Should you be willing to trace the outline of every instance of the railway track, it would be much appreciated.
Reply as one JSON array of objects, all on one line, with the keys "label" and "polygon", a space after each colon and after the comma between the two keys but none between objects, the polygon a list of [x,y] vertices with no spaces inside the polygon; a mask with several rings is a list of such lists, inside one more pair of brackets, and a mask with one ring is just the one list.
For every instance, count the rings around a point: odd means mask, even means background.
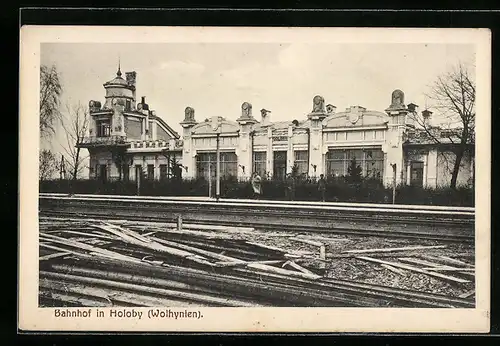
[{"label": "railway track", "polygon": [[283,230],[345,234],[445,241],[456,242],[474,242],[474,208],[459,208],[424,206],[401,206],[381,205],[337,203],[230,200],[215,201],[203,198],[151,197],[84,195],[40,194],[40,214],[46,216],[97,218],[140,220],[149,219],[158,222],[173,222],[180,214],[184,221],[195,224],[200,223],[227,226],[243,226],[263,230]]},{"label": "railway track", "polygon": [[[320,307],[408,307],[439,308],[474,308],[475,297],[449,296],[433,292],[379,285],[362,281],[347,280],[342,274],[327,275],[326,267],[319,265],[326,259],[288,248],[269,246],[263,243],[255,243],[251,229],[240,229],[241,233],[234,237],[234,231],[226,227],[216,227],[217,233],[208,224],[196,231],[196,227],[179,230],[174,227],[150,223],[151,227],[129,221],[107,222],[102,219],[42,217],[40,225],[39,247],[39,301],[42,306],[92,306],[96,307],[137,306],[216,306],[239,307],[271,306]],[[440,279],[469,291],[471,273],[468,268],[461,268],[470,272],[440,275]],[[421,273],[435,277],[438,273],[418,269]],[[394,248],[390,251],[405,251]]]},{"label": "railway track", "polygon": [[[330,279],[315,282],[303,279],[292,279],[281,276],[263,273],[254,273],[248,270],[240,270],[236,273],[213,272],[209,274],[199,269],[172,266],[166,267],[137,266],[133,269],[109,263],[94,262],[91,264],[81,260],[77,263],[69,261],[44,267],[40,274],[43,299],[43,288],[87,298],[100,295],[98,290],[83,292],[71,287],[71,283],[82,283],[113,290],[113,295],[109,295],[111,300],[120,293],[126,292],[133,293],[136,305],[148,306],[144,302],[138,303],[143,297],[147,297],[147,301],[154,301],[156,306],[161,298],[201,305],[226,306],[333,306],[369,307],[382,306],[404,307],[474,308],[474,300],[448,297],[441,295],[386,287],[377,285]],[[182,294],[171,290],[175,288],[184,290]],[[158,279],[162,277],[171,279]],[[115,304],[120,301],[116,299]]]}]

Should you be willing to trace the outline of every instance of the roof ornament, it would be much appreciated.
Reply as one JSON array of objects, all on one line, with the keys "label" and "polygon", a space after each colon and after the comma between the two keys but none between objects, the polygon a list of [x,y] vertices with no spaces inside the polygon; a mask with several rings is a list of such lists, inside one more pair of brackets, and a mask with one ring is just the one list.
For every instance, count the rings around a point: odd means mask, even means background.
[{"label": "roof ornament", "polygon": [[252,117],[252,105],[248,102],[243,102],[242,107],[241,105],[242,110],[242,114],[241,117],[244,118],[248,118]]},{"label": "roof ornament", "polygon": [[391,96],[391,104],[390,108],[405,108],[404,101],[404,94],[402,90],[397,89],[395,90],[394,90]]},{"label": "roof ornament", "polygon": [[119,58],[118,68],[117,75],[119,77],[121,77],[122,74],[121,71],[120,56]]},{"label": "roof ornament", "polygon": [[325,111],[325,101],[323,97],[319,95],[316,95],[313,99],[313,108],[312,113],[324,113]]}]

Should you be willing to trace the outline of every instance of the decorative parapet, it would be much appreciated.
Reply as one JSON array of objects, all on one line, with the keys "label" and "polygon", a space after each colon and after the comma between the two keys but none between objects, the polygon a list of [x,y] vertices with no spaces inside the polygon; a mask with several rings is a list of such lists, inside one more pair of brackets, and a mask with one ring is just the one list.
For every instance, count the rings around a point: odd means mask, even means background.
[{"label": "decorative parapet", "polygon": [[138,140],[129,142],[131,150],[156,150],[160,149],[162,150],[166,149],[171,150],[182,150],[183,146],[183,141],[178,139],[169,141],[163,140]]},{"label": "decorative parapet", "polygon": [[94,136],[84,137],[80,143],[75,146],[85,148],[93,147],[108,146],[128,146],[125,136],[119,136],[113,135],[115,136],[100,137]]},{"label": "decorative parapet", "polygon": [[[403,132],[403,141],[407,144],[414,145],[421,144],[434,144],[445,145],[450,144],[459,145],[462,133],[461,128],[448,129],[444,129],[437,127],[431,127],[426,130],[422,129],[413,129]],[[473,135],[470,137],[467,145],[474,145]]]},{"label": "decorative parapet", "polygon": [[150,149],[157,148],[164,148],[169,147],[169,142],[164,140],[147,140],[141,141],[143,140],[140,140],[136,141],[131,141],[130,144],[130,148],[133,149],[143,149],[152,148]]}]

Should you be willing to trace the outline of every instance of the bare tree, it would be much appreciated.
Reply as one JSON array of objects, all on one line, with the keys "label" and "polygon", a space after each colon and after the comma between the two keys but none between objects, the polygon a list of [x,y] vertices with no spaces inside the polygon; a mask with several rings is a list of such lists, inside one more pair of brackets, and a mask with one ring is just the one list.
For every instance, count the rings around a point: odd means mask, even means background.
[{"label": "bare tree", "polygon": [[66,104],[66,114],[61,116],[61,126],[64,131],[64,142],[62,145],[63,150],[67,158],[68,170],[69,170],[71,179],[76,180],[85,167],[85,162],[89,155],[83,155],[82,148],[78,145],[83,142],[83,140],[86,135],[89,125],[89,114],[87,108],[80,103],[77,104],[72,106]]},{"label": "bare tree", "polygon": [[49,68],[43,64],[40,69],[40,102],[39,106],[40,110],[39,118],[40,133],[42,138],[50,137],[55,132],[54,125],[59,116],[60,97],[62,92],[62,87],[59,78],[59,74],[55,65]]},{"label": "bare tree", "polygon": [[42,181],[51,179],[54,175],[58,168],[58,163],[56,157],[56,155],[49,150],[41,150],[39,153],[39,179]]},{"label": "bare tree", "polygon": [[432,126],[428,121],[424,115],[420,115],[414,114],[416,123],[421,127],[432,141],[437,144],[448,145],[450,151],[454,154],[451,171],[451,178],[450,187],[456,190],[457,179],[463,157],[469,148],[475,141],[475,97],[476,91],[475,82],[469,70],[463,63],[460,63],[448,72],[438,77],[435,82],[431,85],[430,90],[427,96],[432,103],[432,107],[437,111],[438,115],[442,117],[443,121],[440,126]]}]

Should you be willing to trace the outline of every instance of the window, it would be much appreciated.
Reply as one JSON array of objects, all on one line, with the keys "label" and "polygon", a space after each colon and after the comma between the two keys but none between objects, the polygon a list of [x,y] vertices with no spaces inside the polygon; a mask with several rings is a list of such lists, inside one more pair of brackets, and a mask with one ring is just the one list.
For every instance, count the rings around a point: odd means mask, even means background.
[{"label": "window", "polygon": [[258,173],[263,178],[266,174],[266,161],[267,157],[266,156],[266,152],[254,152],[253,155],[253,171]]},{"label": "window", "polygon": [[384,154],[380,149],[347,149],[345,150],[331,150],[327,153],[326,160],[326,174],[329,176],[344,176],[348,174],[348,169],[350,162],[354,159],[356,160],[356,164],[362,167],[362,173],[364,177],[369,178],[382,179],[383,174]]},{"label": "window", "polygon": [[154,138],[153,137],[153,122],[151,121],[149,121],[148,125],[148,129],[147,133],[148,133],[150,139]]},{"label": "window", "polygon": [[297,166],[298,170],[298,175],[307,175],[308,171],[308,151],[304,150],[305,151],[295,151],[294,153],[295,157],[294,164]]},{"label": "window", "polygon": [[355,141],[364,139],[363,138],[363,132],[361,131],[351,131],[346,133],[346,139],[350,141]]},{"label": "window", "polygon": [[366,150],[364,153],[364,158],[363,175],[368,178],[372,178],[381,179],[383,170],[384,156],[383,152],[380,150]]},{"label": "window", "polygon": [[411,163],[411,168],[410,185],[422,187],[423,185],[423,179],[424,163],[419,161],[414,161],[412,162]]},{"label": "window", "polygon": [[232,176],[235,177],[237,176],[237,157],[235,153],[227,152],[223,152],[221,153],[220,154],[220,158],[221,176],[224,177]]},{"label": "window", "polygon": [[97,136],[100,137],[106,137],[110,136],[111,127],[110,125],[110,121],[108,120],[97,121]]},{"label": "window", "polygon": [[148,165],[147,166],[147,179],[149,180],[153,180],[154,178],[154,165],[150,164]]},{"label": "window", "polygon": [[[216,153],[212,152],[210,153],[198,153],[196,160],[197,177],[203,177],[208,180],[209,177],[216,178],[217,160]],[[220,176],[222,177],[237,176],[237,155],[233,152],[220,152]]]},{"label": "window", "polygon": [[130,100],[126,100],[126,106],[125,110],[128,111],[132,110],[131,109],[131,102]]},{"label": "window", "polygon": [[196,156],[196,161],[197,177],[201,178],[210,179],[208,177],[215,178],[216,162],[216,153],[198,153]]},{"label": "window", "polygon": [[328,176],[342,176],[346,174],[347,168],[345,157],[345,152],[342,150],[331,150],[327,153],[326,162],[326,172]]},{"label": "window", "polygon": [[167,178],[168,176],[168,165],[166,164],[160,164],[160,180],[163,180]]}]

